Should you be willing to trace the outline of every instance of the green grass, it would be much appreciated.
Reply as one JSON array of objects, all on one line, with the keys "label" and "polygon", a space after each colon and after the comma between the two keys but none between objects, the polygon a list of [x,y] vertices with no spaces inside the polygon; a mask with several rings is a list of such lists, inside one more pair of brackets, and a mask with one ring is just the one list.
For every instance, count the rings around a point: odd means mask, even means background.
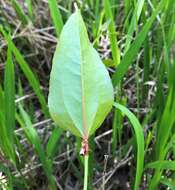
[{"label": "green grass", "polygon": [[[23,1],[12,0],[3,2],[0,8],[0,172],[6,179],[6,185],[0,177],[0,190],[4,187],[11,190],[16,189],[64,189],[73,188],[82,189],[84,173],[89,175],[85,177],[85,187],[87,184],[89,190],[94,189],[126,189],[126,183],[129,182],[130,188],[136,190],[141,189],[146,190],[175,189],[175,150],[174,146],[175,134],[175,36],[175,7],[174,0],[157,0],[147,1],[127,0],[121,1],[109,0],[99,1],[86,0],[75,1],[80,9],[87,28],[89,37],[95,48],[99,53],[110,74],[115,93],[115,102],[112,110],[102,125],[90,139],[90,153],[88,163],[88,168],[84,171],[84,159],[78,155],[81,139],[75,137],[68,132],[64,131],[54,124],[48,111],[47,98],[52,59],[63,26],[69,17],[75,10],[75,6],[72,1],[64,0],[35,1],[27,0]],[[107,166],[104,156],[108,155]],[[99,70],[93,70],[94,74]]]},{"label": "green grass", "polygon": [[14,143],[13,145],[14,139],[15,117],[15,104],[14,99],[15,101],[14,76],[14,66],[12,60],[12,53],[9,47],[8,46],[7,54],[7,58],[5,70],[4,83],[4,92],[1,87],[1,90],[0,88],[1,93],[0,100],[1,100],[0,117],[1,137],[0,143],[1,147],[1,148],[6,156],[10,158],[9,159],[12,163],[16,165],[16,161],[14,147]]},{"label": "green grass", "polygon": [[48,3],[50,9],[50,13],[52,17],[52,18],[55,28],[57,36],[59,37],[59,35],[61,31],[63,26],[63,22],[61,14],[58,8],[58,6],[56,0],[49,0]]},{"label": "green grass", "polygon": [[117,40],[117,36],[116,32],[115,25],[113,17],[113,12],[112,14],[111,6],[109,0],[105,0],[104,2],[104,6],[105,12],[106,20],[109,21],[109,27],[108,32],[109,30],[110,45],[112,53],[112,57],[114,62],[114,65],[117,66],[120,62],[120,52],[118,46]]},{"label": "green grass", "polygon": [[25,25],[28,24],[29,19],[28,18],[26,14],[24,13],[23,9],[20,5],[17,0],[11,0],[12,5],[17,15],[18,16],[22,23],[23,24]]},{"label": "green grass", "polygon": [[115,107],[120,110],[123,114],[127,116],[131,123],[132,124],[133,130],[135,134],[134,136],[135,136],[137,147],[137,164],[136,175],[134,185],[134,189],[137,190],[139,187],[142,175],[144,162],[144,137],[142,127],[137,119],[133,113],[128,110],[128,109],[121,105],[116,103],[114,103],[114,107]]}]

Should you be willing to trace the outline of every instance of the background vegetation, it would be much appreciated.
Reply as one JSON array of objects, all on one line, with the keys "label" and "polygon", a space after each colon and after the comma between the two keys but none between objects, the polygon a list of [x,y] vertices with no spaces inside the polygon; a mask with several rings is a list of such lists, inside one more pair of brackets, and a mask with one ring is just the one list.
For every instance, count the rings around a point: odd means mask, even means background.
[{"label": "background vegetation", "polygon": [[[138,189],[134,181],[142,175],[142,180],[137,182],[141,189],[155,190],[160,189],[175,189],[175,107],[175,5],[174,0],[126,0],[122,1],[110,0],[78,0],[77,4],[80,9],[88,30],[90,40],[99,53],[109,71],[115,91],[115,101],[128,108],[131,112],[120,107],[120,111],[114,107],[102,126],[90,140],[89,181],[88,189]],[[64,189],[68,190],[82,189],[83,179],[83,165],[82,158],[79,153],[81,139],[76,138],[69,133],[55,126],[49,115],[47,104],[48,87],[52,58],[62,27],[74,9],[73,0],[0,0],[0,183],[1,189]],[[141,144],[140,133],[130,126],[140,125],[138,119],[141,124],[144,134],[144,150],[138,148]],[[138,163],[144,157],[144,163],[143,172]],[[129,116],[128,120],[123,113]]]}]

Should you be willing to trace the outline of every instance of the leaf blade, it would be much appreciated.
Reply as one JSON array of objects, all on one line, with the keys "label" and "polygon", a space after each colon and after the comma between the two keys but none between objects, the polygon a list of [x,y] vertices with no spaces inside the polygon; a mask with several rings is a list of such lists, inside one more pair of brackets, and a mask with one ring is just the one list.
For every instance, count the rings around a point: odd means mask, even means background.
[{"label": "leaf blade", "polygon": [[5,110],[5,123],[7,130],[8,136],[12,143],[13,141],[13,132],[15,128],[15,78],[14,69],[14,65],[12,61],[12,53],[9,47],[7,53],[7,58],[5,70],[4,90]]},{"label": "leaf blade", "polygon": [[[65,25],[60,36],[60,41],[53,58],[53,63],[50,80],[50,85],[48,103],[51,115],[55,122],[61,127],[72,132],[74,135],[87,138],[98,128],[105,118],[105,117],[112,107],[113,99],[113,90],[110,78],[98,54],[89,41],[85,25],[79,11],[75,11],[71,16]],[[99,71],[94,75],[95,70]],[[102,113],[99,112],[103,109]],[[56,103],[57,107],[54,107]]]},{"label": "leaf blade", "polygon": [[131,123],[133,127],[135,133],[137,145],[137,161],[136,176],[135,180],[134,189],[136,190],[140,187],[139,186],[141,179],[143,170],[144,160],[144,137],[142,128],[139,122],[133,113],[131,112],[125,107],[120,104],[116,103],[113,103],[114,107],[118,109],[127,116]]},{"label": "leaf blade", "polygon": [[63,22],[62,17],[57,5],[57,1],[55,0],[49,0],[48,3],[51,14],[52,20],[53,20],[53,24],[54,24],[57,36],[59,36],[63,26]]}]

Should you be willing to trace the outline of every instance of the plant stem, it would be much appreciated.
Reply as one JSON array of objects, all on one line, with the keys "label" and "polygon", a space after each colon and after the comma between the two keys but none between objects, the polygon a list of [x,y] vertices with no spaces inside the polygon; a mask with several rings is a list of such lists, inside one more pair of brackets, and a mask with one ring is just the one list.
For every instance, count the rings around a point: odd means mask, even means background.
[{"label": "plant stem", "polygon": [[84,156],[84,186],[83,190],[87,190],[88,184],[88,161],[89,155],[88,154]]}]

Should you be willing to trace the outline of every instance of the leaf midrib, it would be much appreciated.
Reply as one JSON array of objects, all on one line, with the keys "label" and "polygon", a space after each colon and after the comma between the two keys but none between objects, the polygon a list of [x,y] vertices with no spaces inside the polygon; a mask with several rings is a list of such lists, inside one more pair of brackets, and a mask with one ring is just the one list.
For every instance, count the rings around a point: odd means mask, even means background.
[{"label": "leaf midrib", "polygon": [[83,80],[84,75],[83,62],[82,50],[81,45],[81,37],[80,26],[81,18],[79,14],[79,10],[78,13],[78,31],[79,35],[80,51],[80,62],[81,60],[80,66],[80,70],[81,76],[80,74],[81,78],[80,76],[81,82],[81,88],[82,104],[82,118],[83,134],[83,139],[86,139],[87,141],[88,137],[88,130],[87,126],[86,111],[85,98],[84,87],[85,89],[84,84],[84,78]]}]

